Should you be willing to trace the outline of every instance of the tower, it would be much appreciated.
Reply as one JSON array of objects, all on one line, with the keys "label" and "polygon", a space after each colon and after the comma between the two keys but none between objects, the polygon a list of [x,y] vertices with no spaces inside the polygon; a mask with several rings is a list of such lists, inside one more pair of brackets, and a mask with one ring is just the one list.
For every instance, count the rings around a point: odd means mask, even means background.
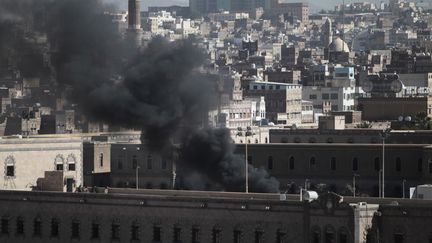
[{"label": "tower", "polygon": [[141,27],[141,18],[140,14],[141,8],[141,1],[139,0],[128,0],[128,14],[129,12],[128,19],[128,29],[131,30],[139,30]]},{"label": "tower", "polygon": [[323,36],[323,44],[325,48],[329,46],[332,42],[333,36],[332,27],[332,23],[330,19],[331,18],[327,18],[327,19],[322,28]]}]

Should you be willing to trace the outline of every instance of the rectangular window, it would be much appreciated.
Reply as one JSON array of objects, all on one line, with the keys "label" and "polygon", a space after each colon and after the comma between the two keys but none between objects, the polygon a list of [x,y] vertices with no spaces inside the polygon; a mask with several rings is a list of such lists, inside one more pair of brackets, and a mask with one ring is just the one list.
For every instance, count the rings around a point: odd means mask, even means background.
[{"label": "rectangular window", "polygon": [[352,170],[354,171],[358,171],[358,159],[356,158],[354,158],[352,162]]},{"label": "rectangular window", "polygon": [[374,160],[374,167],[375,171],[380,171],[380,160],[377,156]]},{"label": "rectangular window", "polygon": [[15,176],[14,165],[7,165],[7,167],[6,176],[10,176],[11,177]]},{"label": "rectangular window", "polygon": [[199,234],[200,232],[198,228],[193,228],[192,231],[192,243],[199,243]]},{"label": "rectangular window", "polygon": [[329,94],[327,93],[323,93],[322,96],[323,101],[324,100],[328,100],[329,98]]},{"label": "rectangular window", "polygon": [[71,171],[75,171],[76,167],[75,168],[75,163],[72,163],[68,164],[68,170]]},{"label": "rectangular window", "polygon": [[317,95],[313,94],[312,93],[309,97],[309,98],[314,100],[317,99]]},{"label": "rectangular window", "polygon": [[140,240],[139,239],[139,226],[137,224],[133,224],[131,228],[131,240],[136,241]]},{"label": "rectangular window", "polygon": [[263,241],[262,242],[263,235],[263,231],[258,230],[256,231],[255,232],[255,243],[262,243]]},{"label": "rectangular window", "polygon": [[333,100],[337,100],[338,98],[338,94],[336,93],[332,93],[331,96],[332,101]]},{"label": "rectangular window", "polygon": [[16,234],[19,235],[23,235],[24,233],[24,220],[20,217],[18,217],[16,221]]},{"label": "rectangular window", "polygon": [[2,218],[1,221],[1,234],[5,235],[9,235],[9,219],[7,218]]},{"label": "rectangular window", "polygon": [[336,170],[336,160],[337,159],[333,158],[331,160],[331,170],[334,171]]},{"label": "rectangular window", "polygon": [[159,226],[154,226],[153,229],[153,241],[160,242],[161,240],[161,227]]},{"label": "rectangular window", "polygon": [[284,243],[285,241],[286,233],[284,231],[278,230],[276,236],[276,243]]},{"label": "rectangular window", "polygon": [[120,238],[120,225],[115,223],[113,225],[112,223],[111,230],[111,239],[114,240],[119,240]]},{"label": "rectangular window", "polygon": [[138,163],[136,155],[134,155],[132,161],[132,167],[134,170],[137,169],[138,165]]},{"label": "rectangular window", "polygon": [[422,158],[420,158],[419,160],[418,158],[418,162],[417,166],[418,172],[422,172]]},{"label": "rectangular window", "polygon": [[100,153],[99,160],[99,166],[102,167],[103,167],[104,163],[104,157],[103,153]]},{"label": "rectangular window", "polygon": [[215,228],[214,230],[213,228],[212,235],[212,243],[221,243],[221,229],[217,228]]},{"label": "rectangular window", "polygon": [[400,172],[401,170],[401,160],[402,159],[398,158],[397,157],[396,162],[395,168],[397,172]]},{"label": "rectangular window", "polygon": [[118,168],[118,170],[122,170],[123,168],[123,161],[120,159],[118,159],[118,164],[117,162]]},{"label": "rectangular window", "polygon": [[173,234],[174,241],[175,243],[180,242],[181,242],[181,228],[179,227],[174,227],[174,232],[173,230],[174,236]]},{"label": "rectangular window", "polygon": [[431,173],[432,175],[432,161],[430,161],[428,165],[429,167],[429,173]]},{"label": "rectangular window", "polygon": [[249,155],[247,160],[248,162],[248,164],[252,164],[252,156]]},{"label": "rectangular window", "polygon": [[166,159],[162,159],[161,164],[161,168],[162,170],[166,170],[167,168],[167,160]]},{"label": "rectangular window", "polygon": [[79,226],[80,228],[79,222],[75,222],[77,221],[73,222],[72,223],[71,238],[75,239],[79,238]]},{"label": "rectangular window", "polygon": [[95,223],[92,223],[91,234],[91,239],[99,239],[100,236],[99,231],[99,224]]},{"label": "rectangular window", "polygon": [[34,222],[33,235],[36,237],[40,237],[41,235],[42,230],[41,227],[42,229],[41,220],[39,219],[35,219]]},{"label": "rectangular window", "polygon": [[152,169],[152,155],[148,155],[147,158],[147,169],[150,170]]},{"label": "rectangular window", "polygon": [[51,237],[58,237],[59,235],[59,224],[57,220],[56,219],[52,219],[51,224]]},{"label": "rectangular window", "polygon": [[59,171],[63,171],[63,164],[56,164],[56,170]]},{"label": "rectangular window", "polygon": [[268,158],[268,169],[271,170],[273,169],[273,158],[274,157],[270,156]]},{"label": "rectangular window", "polygon": [[240,230],[234,230],[234,243],[241,243],[242,233]]}]

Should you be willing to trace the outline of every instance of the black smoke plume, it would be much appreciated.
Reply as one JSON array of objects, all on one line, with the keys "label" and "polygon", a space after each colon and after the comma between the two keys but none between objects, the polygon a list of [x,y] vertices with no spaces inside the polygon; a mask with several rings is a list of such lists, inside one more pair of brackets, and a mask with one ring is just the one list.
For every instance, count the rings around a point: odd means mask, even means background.
[{"label": "black smoke plume", "polygon": [[[69,91],[69,99],[78,105],[88,117],[114,125],[142,130],[144,140],[155,153],[164,153],[173,148],[173,138],[180,138],[178,168],[178,176],[187,188],[196,189],[205,184],[207,188],[234,191],[244,191],[245,165],[243,158],[234,154],[234,148],[228,131],[202,128],[208,112],[214,105],[216,90],[216,79],[200,70],[206,60],[204,53],[188,40],[170,42],[162,38],[154,38],[145,49],[135,48],[134,44],[119,34],[107,14],[111,9],[97,0],[0,0],[0,13],[8,13],[0,21],[0,47],[13,52],[20,47],[13,44],[15,39],[26,40],[26,36],[36,33],[47,37],[52,71],[60,89]],[[279,183],[263,170],[248,167],[251,191],[268,192],[278,192]],[[11,39],[2,39],[3,34],[11,32],[16,35]],[[192,182],[192,178],[199,178],[200,183]],[[34,48],[42,52],[44,48]],[[16,26],[25,26],[20,29]]]}]

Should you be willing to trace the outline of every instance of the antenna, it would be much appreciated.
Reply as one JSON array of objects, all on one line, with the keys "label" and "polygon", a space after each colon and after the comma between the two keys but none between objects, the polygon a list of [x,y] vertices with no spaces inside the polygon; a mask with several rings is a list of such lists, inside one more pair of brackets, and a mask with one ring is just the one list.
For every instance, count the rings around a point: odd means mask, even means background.
[{"label": "antenna", "polygon": [[[345,41],[344,37],[345,25],[345,0],[343,0],[342,16],[342,27],[341,38],[344,42]],[[346,45],[342,45],[342,51],[345,52],[344,48],[345,46]]]}]

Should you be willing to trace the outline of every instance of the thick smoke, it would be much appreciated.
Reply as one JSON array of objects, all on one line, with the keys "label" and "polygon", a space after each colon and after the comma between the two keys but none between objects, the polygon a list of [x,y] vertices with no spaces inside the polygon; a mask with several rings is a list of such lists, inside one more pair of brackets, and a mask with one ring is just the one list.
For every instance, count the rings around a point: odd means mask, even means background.
[{"label": "thick smoke", "polygon": [[[10,50],[16,50],[13,39],[22,39],[30,33],[45,34],[48,39],[52,70],[60,90],[69,90],[69,99],[78,105],[88,117],[114,125],[142,130],[145,141],[155,153],[165,153],[173,148],[173,138],[179,139],[179,159],[177,167],[179,177],[185,187],[193,189],[202,188],[238,191],[244,190],[245,166],[243,158],[234,154],[234,148],[228,131],[202,128],[209,109],[214,105],[216,91],[216,78],[204,73],[199,69],[205,61],[205,55],[192,42],[187,40],[171,42],[161,38],[154,38],[145,49],[135,48],[133,43],[119,34],[106,14],[110,9],[96,0],[1,0],[0,5],[0,13],[7,13],[3,19],[0,18],[0,47]],[[264,171],[248,167],[251,191],[270,192],[278,191],[278,182]],[[12,39],[2,39],[2,35],[9,32],[19,33]],[[28,28],[15,32],[17,24]],[[199,183],[192,178],[199,179]]]}]

